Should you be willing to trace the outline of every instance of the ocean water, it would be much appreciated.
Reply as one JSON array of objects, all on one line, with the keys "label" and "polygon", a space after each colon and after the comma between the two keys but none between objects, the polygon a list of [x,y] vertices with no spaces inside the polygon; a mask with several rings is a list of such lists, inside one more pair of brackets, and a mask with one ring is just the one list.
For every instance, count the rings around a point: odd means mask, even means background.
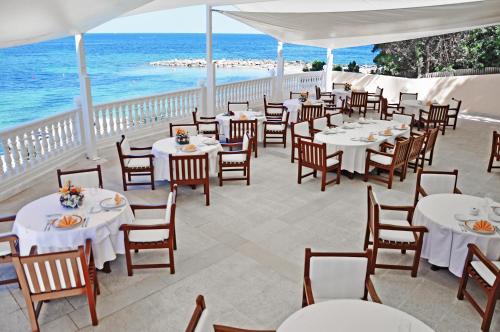
[{"label": "ocean water", "polygon": [[[178,90],[197,86],[199,80],[205,77],[205,68],[170,68],[148,65],[149,62],[159,60],[205,58],[205,34],[87,34],[85,39],[88,71],[91,79],[94,103],[99,103]],[[0,130],[62,111],[72,109],[74,105],[74,97],[79,94],[79,86],[74,41],[71,37],[51,41],[0,50]],[[214,34],[214,59],[275,59],[277,40],[265,35]],[[360,64],[373,64],[372,45],[352,48],[334,50],[334,62],[344,64],[354,60]],[[286,44],[283,53],[286,60],[324,60],[326,51],[320,48]],[[217,69],[217,83],[224,83],[268,76],[268,72],[256,69]]]}]

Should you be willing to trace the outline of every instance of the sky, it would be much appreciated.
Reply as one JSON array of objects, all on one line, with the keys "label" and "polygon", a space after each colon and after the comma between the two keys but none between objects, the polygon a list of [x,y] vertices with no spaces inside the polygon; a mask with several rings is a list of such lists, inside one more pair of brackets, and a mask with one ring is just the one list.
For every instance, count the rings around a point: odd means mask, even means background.
[{"label": "sky", "polygon": [[[138,15],[120,18],[112,20],[90,31],[93,33],[155,33],[159,32],[168,33],[205,33],[205,6],[192,6],[187,7]],[[258,31],[248,26],[218,13],[213,13],[213,33],[259,33]],[[226,9],[230,10],[234,8],[228,6],[216,8],[220,9]]]}]

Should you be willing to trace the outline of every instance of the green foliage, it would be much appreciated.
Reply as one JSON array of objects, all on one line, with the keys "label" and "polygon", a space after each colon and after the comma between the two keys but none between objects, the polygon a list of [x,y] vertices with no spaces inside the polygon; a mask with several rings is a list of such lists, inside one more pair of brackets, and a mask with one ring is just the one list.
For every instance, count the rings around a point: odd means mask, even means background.
[{"label": "green foliage", "polygon": [[333,71],[342,71],[343,69],[343,67],[339,65],[335,65],[333,68]]},{"label": "green foliage", "polygon": [[348,65],[347,72],[359,72],[359,65],[356,64],[356,61],[351,61]]},{"label": "green foliage", "polygon": [[500,25],[496,26],[473,30],[464,38],[461,47],[465,54],[465,64],[470,68],[500,67]]},{"label": "green foliage", "polygon": [[323,61],[316,60],[312,62],[311,66],[310,71],[319,71],[323,70],[323,67],[326,63]]}]

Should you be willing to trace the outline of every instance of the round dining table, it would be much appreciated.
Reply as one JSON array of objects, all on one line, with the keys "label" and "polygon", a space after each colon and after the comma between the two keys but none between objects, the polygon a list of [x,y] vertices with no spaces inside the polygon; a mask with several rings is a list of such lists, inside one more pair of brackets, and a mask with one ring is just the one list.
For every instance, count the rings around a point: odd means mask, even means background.
[{"label": "round dining table", "polygon": [[[424,235],[421,257],[428,260],[434,266],[446,268],[456,276],[461,277],[468,250],[467,244],[472,243],[476,244],[487,257],[493,260],[498,260],[500,256],[500,232],[498,228],[500,224],[500,215],[496,218],[489,213],[489,208],[484,198],[461,194],[433,194],[420,199],[415,209],[413,220],[413,225],[426,226],[429,232]],[[472,221],[482,219],[490,221],[496,227],[496,232],[490,235],[480,234],[473,231],[471,227],[466,227],[463,221],[464,217]],[[473,208],[479,209],[479,215],[471,216],[468,212]]]},{"label": "round dining table", "polygon": [[343,331],[356,332],[363,332],[367,331],[380,332],[398,332],[402,331],[413,332],[428,332],[433,330],[425,324],[416,318],[404,312],[386,305],[362,300],[339,300],[341,299],[322,302],[307,306],[301,309],[290,316],[278,327],[277,332],[304,332],[308,331],[321,332]]},{"label": "round dining table", "polygon": [[[122,196],[126,203],[120,208],[102,208],[100,204],[104,199],[114,199],[116,193],[107,189],[88,188],[84,190],[84,198],[80,207],[73,209],[63,207],[60,203],[60,194],[57,193],[42,197],[22,207],[17,214],[13,227],[13,231],[19,238],[19,251],[22,256],[29,255],[32,246],[37,246],[37,253],[44,253],[76,249],[79,245],[84,245],[87,239],[91,239],[95,264],[98,269],[103,269],[105,263],[114,260],[117,254],[125,254],[123,234],[119,229],[122,224],[133,223],[134,216],[126,198]],[[58,228],[52,223],[64,215],[75,215],[83,218],[81,224],[73,228],[64,229]]]},{"label": "round dining table", "polygon": [[264,126],[263,122],[267,119],[266,118],[263,112],[247,111],[235,111],[233,115],[227,115],[224,113],[216,115],[216,119],[219,123],[219,127],[220,135],[224,136],[224,138],[229,138],[230,126],[230,120],[240,120],[241,116],[245,116],[249,120],[257,120],[257,142],[263,142],[264,134]]},{"label": "round dining table", "polygon": [[[409,128],[401,130],[397,129],[401,124],[395,121],[377,120],[370,120],[363,124],[356,122],[338,127],[336,131],[328,130],[315,134],[314,139],[315,143],[326,143],[328,155],[340,150],[343,150],[342,161],[342,169],[351,173],[355,173],[364,174],[365,170],[366,154],[366,149],[377,149],[380,144],[384,142],[394,143],[396,138],[403,135],[408,135],[410,130]],[[392,136],[384,136],[379,134],[387,128],[392,128]],[[360,140],[368,137],[371,133],[375,136],[375,141],[371,142]]]},{"label": "round dining table", "polygon": [[216,178],[218,170],[218,152],[224,150],[219,142],[215,144],[206,144],[206,143],[214,140],[204,136],[199,135],[197,136],[190,136],[190,143],[196,145],[197,150],[193,152],[182,152],[182,145],[177,144],[174,137],[165,138],[155,142],[152,147],[152,153],[155,158],[153,159],[155,180],[161,181],[170,180],[170,176],[169,159],[171,154],[181,155],[208,154],[209,164],[209,175]]}]

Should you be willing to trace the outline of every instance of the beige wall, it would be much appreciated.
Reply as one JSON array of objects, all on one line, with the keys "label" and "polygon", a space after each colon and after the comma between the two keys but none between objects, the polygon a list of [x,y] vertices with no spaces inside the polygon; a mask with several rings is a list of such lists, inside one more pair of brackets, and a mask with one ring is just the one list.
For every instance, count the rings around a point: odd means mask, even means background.
[{"label": "beige wall", "polygon": [[489,116],[489,117],[500,118],[500,104],[498,100],[500,97],[500,74],[446,77],[411,79],[380,75],[340,72],[333,72],[333,82],[349,82],[355,87],[361,87],[370,92],[375,92],[377,85],[384,89],[383,95],[391,101],[397,102],[400,91],[413,92],[418,92],[419,99],[428,100],[435,100],[440,103],[448,103],[452,97],[462,100],[462,106],[461,111],[465,114]]}]

